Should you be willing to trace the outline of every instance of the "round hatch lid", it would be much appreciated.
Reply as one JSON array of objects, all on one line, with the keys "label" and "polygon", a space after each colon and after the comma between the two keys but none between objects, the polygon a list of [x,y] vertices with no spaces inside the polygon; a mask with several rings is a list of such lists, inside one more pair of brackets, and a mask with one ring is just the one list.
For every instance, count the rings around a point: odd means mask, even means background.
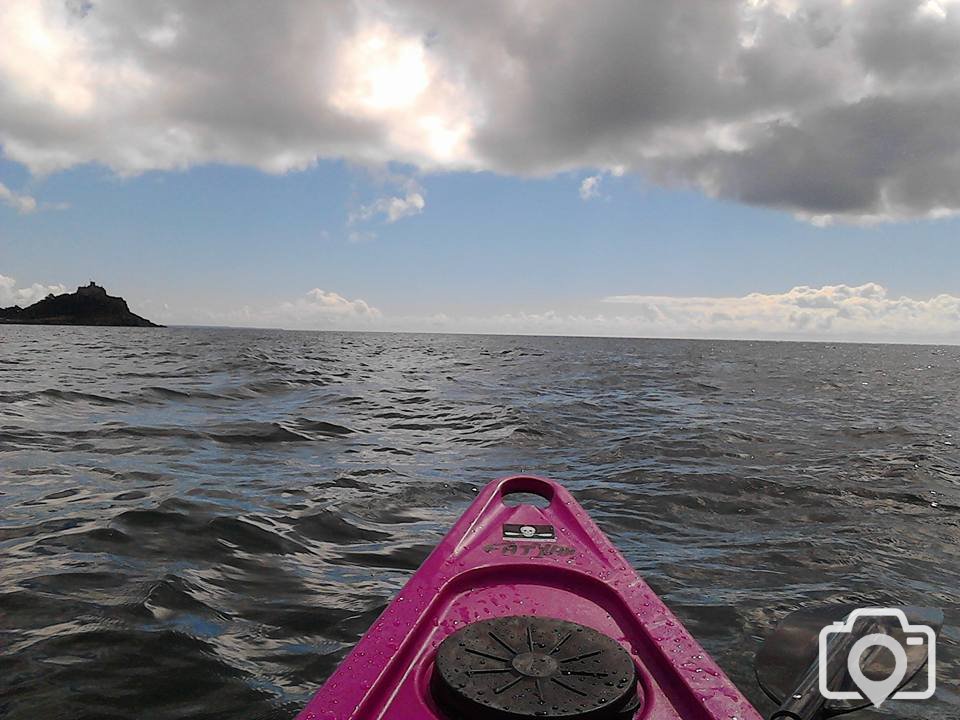
[{"label": "round hatch lid", "polygon": [[611,638],[590,628],[572,622],[532,616],[507,616],[472,623],[446,638],[438,648],[432,689],[438,702],[453,717],[466,719],[517,720],[532,718],[575,720],[619,720],[633,716],[639,705],[636,670],[631,657],[622,646]]}]

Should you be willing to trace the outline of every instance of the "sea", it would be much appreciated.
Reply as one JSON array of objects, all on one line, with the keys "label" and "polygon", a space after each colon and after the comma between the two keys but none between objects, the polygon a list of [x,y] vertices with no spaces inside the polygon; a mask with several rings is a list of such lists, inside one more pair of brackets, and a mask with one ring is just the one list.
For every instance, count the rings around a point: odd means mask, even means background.
[{"label": "sea", "polygon": [[762,713],[774,709],[757,685],[752,660],[765,636],[791,611],[826,603],[880,606],[902,604],[941,607],[947,620],[937,644],[937,691],[929,701],[890,701],[855,718],[960,719],[960,348],[935,346],[316,332],[190,328],[149,329],[0,326],[0,717],[10,720],[42,718],[180,720],[291,718],[331,673],[486,482],[513,473],[530,473],[560,480]]}]

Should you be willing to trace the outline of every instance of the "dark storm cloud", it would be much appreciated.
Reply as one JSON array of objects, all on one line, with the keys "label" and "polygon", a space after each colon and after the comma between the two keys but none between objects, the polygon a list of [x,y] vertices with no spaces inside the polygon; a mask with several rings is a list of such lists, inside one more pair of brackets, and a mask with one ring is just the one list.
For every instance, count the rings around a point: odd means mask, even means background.
[{"label": "dark storm cloud", "polygon": [[949,0],[792,1],[737,2],[733,0],[486,2],[186,2],[124,3],[107,0],[83,6],[9,0],[0,11],[0,104],[0,138],[7,156],[42,172],[93,160],[125,173],[214,162],[247,164],[278,172],[305,167],[321,158],[408,162],[424,170],[487,169],[509,174],[544,175],[567,170],[634,172],[656,182],[696,187],[717,197],[786,210],[817,221],[871,221],[948,214],[960,210],[960,6]]},{"label": "dark storm cloud", "polygon": [[751,204],[788,209],[818,220],[841,216],[881,219],[940,213],[960,208],[960,155],[955,123],[960,114],[960,94],[920,98],[909,102],[893,98],[869,98],[815,112],[796,123],[774,122],[755,128],[746,149],[705,152],[681,161],[653,162],[654,174],[664,181],[683,182],[692,179],[718,195]]}]

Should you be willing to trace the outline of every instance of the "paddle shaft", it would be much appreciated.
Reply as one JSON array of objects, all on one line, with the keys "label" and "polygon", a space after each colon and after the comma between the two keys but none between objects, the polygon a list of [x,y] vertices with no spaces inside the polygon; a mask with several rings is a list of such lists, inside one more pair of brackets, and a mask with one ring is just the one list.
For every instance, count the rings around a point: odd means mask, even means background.
[{"label": "paddle shaft", "polygon": [[[785,698],[778,709],[770,716],[770,720],[816,720],[820,715],[826,700],[820,692],[819,685],[820,670],[819,653],[797,681],[797,685],[793,692]],[[847,673],[847,659],[850,651],[859,637],[874,632],[878,624],[874,621],[861,633],[837,633],[827,643],[826,655],[827,667],[827,688],[836,688],[840,681]]]}]

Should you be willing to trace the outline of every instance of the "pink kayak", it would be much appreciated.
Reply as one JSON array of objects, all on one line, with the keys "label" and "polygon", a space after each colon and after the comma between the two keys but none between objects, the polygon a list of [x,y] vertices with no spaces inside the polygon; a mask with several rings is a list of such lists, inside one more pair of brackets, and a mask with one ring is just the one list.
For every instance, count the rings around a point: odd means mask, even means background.
[{"label": "pink kayak", "polygon": [[[763,720],[751,705],[650,588],[634,571],[568,492],[554,481],[517,475],[490,483],[480,494],[349,655],[299,715],[296,720],[518,720],[524,718],[562,718],[572,720]],[[533,493],[550,502],[546,508],[531,504],[506,505],[503,498],[511,493]]]}]

